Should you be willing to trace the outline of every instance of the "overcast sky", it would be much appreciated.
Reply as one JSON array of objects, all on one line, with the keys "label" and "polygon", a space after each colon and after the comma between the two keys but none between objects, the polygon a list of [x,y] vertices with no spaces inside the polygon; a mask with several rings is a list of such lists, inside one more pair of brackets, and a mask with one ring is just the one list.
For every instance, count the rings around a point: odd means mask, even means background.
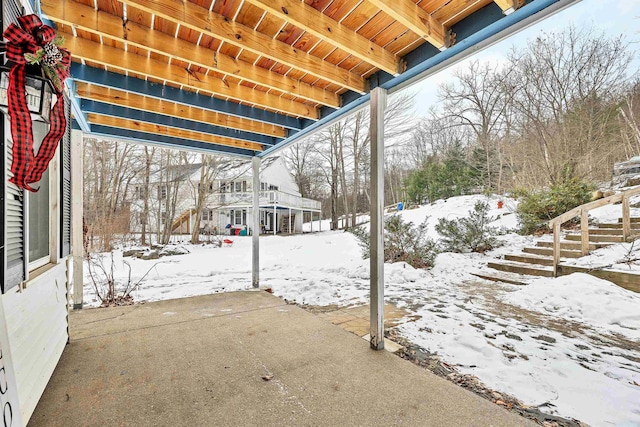
[{"label": "overcast sky", "polygon": [[[582,0],[582,1],[503,41],[475,55],[469,59],[487,60],[498,62],[505,60],[505,53],[514,45],[522,46],[542,32],[557,31],[570,24],[574,24],[579,27],[585,24],[593,26],[595,30],[601,30],[613,36],[624,34],[634,50],[640,50],[640,0]],[[445,70],[413,86],[409,90],[417,93],[415,111],[416,116],[424,116],[431,105],[437,103],[437,86],[451,78],[451,71],[457,67],[465,66],[467,60]],[[640,68],[640,55],[636,54],[636,59],[633,66],[636,70]]]}]

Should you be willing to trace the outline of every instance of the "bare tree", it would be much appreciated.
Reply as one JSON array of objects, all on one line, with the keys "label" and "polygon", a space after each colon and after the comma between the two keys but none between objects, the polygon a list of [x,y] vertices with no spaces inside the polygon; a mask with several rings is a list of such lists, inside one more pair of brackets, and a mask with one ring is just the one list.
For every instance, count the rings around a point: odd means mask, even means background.
[{"label": "bare tree", "polygon": [[549,182],[558,182],[568,177],[601,179],[610,173],[610,167],[616,156],[615,150],[619,148],[615,103],[628,80],[628,68],[632,55],[622,36],[611,38],[590,28],[578,29],[571,27],[560,33],[551,33],[539,37],[524,48],[512,50],[509,55],[509,83],[513,89],[512,105],[517,114],[520,138],[519,151],[526,153],[533,174],[542,173]]},{"label": "bare tree", "polygon": [[145,166],[143,174],[143,184],[138,191],[140,193],[137,195],[143,199],[143,209],[141,219],[141,245],[147,245],[147,227],[149,220],[149,193],[151,168],[156,149],[152,147],[145,146],[144,151],[144,162]]},{"label": "bare tree", "polygon": [[219,170],[220,160],[217,156],[201,154],[200,180],[196,183],[189,181],[192,185],[195,198],[195,214],[194,225],[191,231],[191,243],[198,243],[200,234],[199,224],[202,218],[202,213],[209,196],[214,190],[213,185]]},{"label": "bare tree", "polygon": [[496,187],[498,181],[498,171],[494,163],[498,152],[497,143],[503,130],[507,101],[512,92],[504,90],[504,74],[494,65],[472,61],[465,70],[454,71],[455,83],[442,85],[439,91],[439,98],[443,102],[444,114],[457,122],[457,125],[470,128],[476,136],[477,143],[481,149],[484,160],[483,172],[486,188],[501,190]]},{"label": "bare tree", "polygon": [[636,82],[631,88],[626,96],[620,109],[620,115],[625,125],[622,129],[622,137],[624,144],[625,153],[626,157],[631,157],[640,155],[640,82]]},{"label": "bare tree", "polygon": [[86,138],[85,142],[84,171],[84,215],[89,243],[89,249],[106,250],[111,250],[115,237],[125,235],[129,232],[130,220],[129,197],[130,185],[140,170],[139,161],[140,150],[129,144]]}]

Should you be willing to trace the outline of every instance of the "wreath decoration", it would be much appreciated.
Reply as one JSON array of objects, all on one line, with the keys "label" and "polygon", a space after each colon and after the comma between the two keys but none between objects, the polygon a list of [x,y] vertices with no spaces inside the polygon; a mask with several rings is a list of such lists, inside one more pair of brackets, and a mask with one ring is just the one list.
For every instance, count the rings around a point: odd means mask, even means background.
[{"label": "wreath decoration", "polygon": [[[30,185],[38,182],[47,168],[66,129],[66,122],[63,98],[64,82],[69,75],[69,68],[71,60],[70,51],[61,47],[64,41],[52,27],[43,24],[38,15],[30,14],[18,18],[18,24],[11,23],[3,34],[6,40],[6,59],[13,63],[9,75],[9,82],[7,91],[8,109],[11,125],[13,163],[11,167],[12,177],[8,180],[17,186],[32,192],[39,191]],[[56,102],[49,114],[50,128],[35,155],[31,118],[26,99],[26,65],[39,65],[44,76],[50,83],[57,97]]]}]

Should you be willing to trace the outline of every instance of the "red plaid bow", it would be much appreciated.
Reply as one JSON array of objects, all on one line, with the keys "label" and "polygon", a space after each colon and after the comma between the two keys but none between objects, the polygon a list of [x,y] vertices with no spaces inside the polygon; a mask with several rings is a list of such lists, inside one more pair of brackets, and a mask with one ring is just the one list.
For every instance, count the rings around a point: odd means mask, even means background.
[{"label": "red plaid bow", "polygon": [[30,14],[18,18],[19,26],[12,23],[8,26],[3,35],[6,40],[6,58],[15,63],[9,74],[8,97],[8,105],[13,143],[12,153],[13,159],[11,170],[13,176],[10,181],[19,187],[33,192],[38,191],[29,185],[40,180],[56,150],[58,143],[64,134],[66,126],[62,91],[65,79],[69,76],[70,53],[67,49],[59,49],[62,54],[61,65],[54,67],[62,85],[55,88],[57,93],[57,101],[50,113],[50,129],[39,148],[38,153],[34,157],[32,123],[25,95],[26,75],[26,60],[23,54],[28,53],[34,54],[55,39],[56,33],[54,29],[43,24],[37,15]]}]

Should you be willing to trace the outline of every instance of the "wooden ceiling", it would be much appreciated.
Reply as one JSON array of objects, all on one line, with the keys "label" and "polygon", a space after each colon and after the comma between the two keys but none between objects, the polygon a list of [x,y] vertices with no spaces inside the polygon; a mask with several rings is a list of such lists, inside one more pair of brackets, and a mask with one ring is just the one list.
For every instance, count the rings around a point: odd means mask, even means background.
[{"label": "wooden ceiling", "polygon": [[408,54],[419,49],[433,56],[456,45],[455,26],[467,19],[465,29],[473,27],[472,16],[492,16],[495,21],[524,5],[523,0],[338,0],[40,0],[43,15],[55,24],[73,58],[72,75],[83,118],[91,132],[245,156],[256,155],[338,110],[346,103],[367,94],[371,87],[406,72]]}]

